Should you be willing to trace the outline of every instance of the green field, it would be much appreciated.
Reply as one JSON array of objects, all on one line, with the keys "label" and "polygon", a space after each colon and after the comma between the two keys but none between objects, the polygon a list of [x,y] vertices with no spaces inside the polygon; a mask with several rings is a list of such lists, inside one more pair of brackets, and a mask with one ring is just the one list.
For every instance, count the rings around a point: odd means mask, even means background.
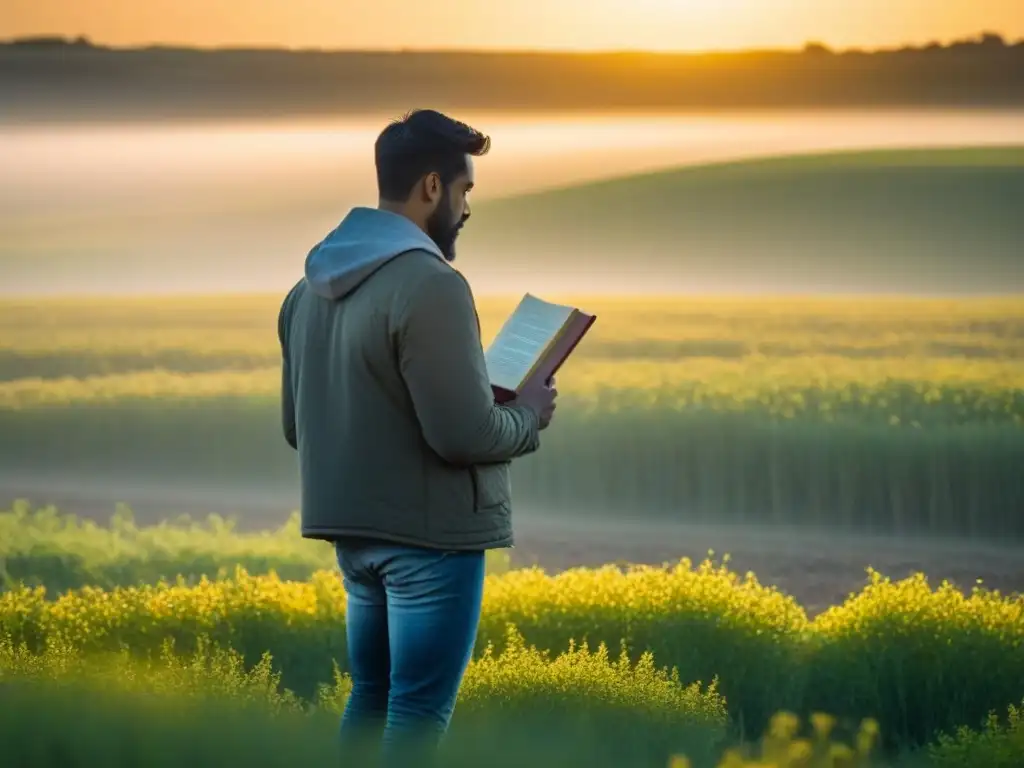
[{"label": "green field", "polygon": [[[557,423],[545,434],[543,452],[515,464],[515,497],[521,509],[543,508],[581,519],[603,514],[728,524],[812,525],[834,530],[1007,540],[1024,538],[1024,486],[1018,476],[1024,460],[1024,302],[1020,299],[583,299],[579,302],[601,314],[601,322],[560,376],[561,405]],[[102,483],[289,494],[296,492],[296,457],[284,443],[278,427],[279,352],[274,331],[279,296],[234,298],[31,301],[0,303],[0,461],[7,478],[41,476]],[[485,340],[491,338],[515,300],[481,300]]]},{"label": "green field", "polygon": [[[611,280],[624,292],[657,275],[659,287],[717,285],[725,292],[778,293],[776,298],[544,296],[577,301],[601,320],[560,377],[561,407],[541,453],[515,464],[515,493],[519,508],[581,519],[604,515],[728,524],[800,525],[870,533],[1005,540],[1024,540],[1024,488],[1018,468],[1024,464],[1024,234],[1016,201],[1024,198],[1024,146],[938,150],[856,152],[720,163],[478,203],[463,245],[469,277],[501,264],[536,275],[541,284],[584,286]],[[69,485],[126,486],[296,498],[296,459],[278,434],[279,355],[274,328],[282,291],[268,296],[38,300],[30,298],[0,301],[0,485],[15,495],[55,479]],[[489,340],[518,297],[480,300],[485,335]],[[855,292],[864,287],[874,292],[857,297],[793,297],[793,292]],[[284,518],[242,521],[242,525],[279,526]],[[940,300],[909,297],[931,290],[951,295]],[[1005,294],[999,298],[966,295],[978,291]]]}]

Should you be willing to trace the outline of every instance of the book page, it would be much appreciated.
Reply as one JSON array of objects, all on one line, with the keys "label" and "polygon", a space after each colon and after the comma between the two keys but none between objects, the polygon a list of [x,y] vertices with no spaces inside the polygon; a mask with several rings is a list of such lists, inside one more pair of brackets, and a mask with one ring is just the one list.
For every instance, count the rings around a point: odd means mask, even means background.
[{"label": "book page", "polygon": [[486,352],[485,359],[490,380],[493,385],[514,391],[522,384],[551,343],[555,339],[574,310],[570,307],[549,303],[527,294],[506,322]]}]

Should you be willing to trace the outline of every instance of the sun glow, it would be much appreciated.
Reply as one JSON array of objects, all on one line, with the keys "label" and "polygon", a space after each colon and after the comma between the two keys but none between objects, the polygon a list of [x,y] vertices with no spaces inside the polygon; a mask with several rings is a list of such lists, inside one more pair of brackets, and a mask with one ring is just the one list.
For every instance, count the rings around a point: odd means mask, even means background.
[{"label": "sun glow", "polygon": [[100,43],[131,45],[155,42],[202,46],[239,45],[341,48],[425,48],[617,50],[718,50],[744,48],[799,47],[811,40],[837,47],[877,47],[959,39],[988,29],[1014,39],[1024,37],[1024,20],[1019,0],[944,0],[940,3],[917,0],[523,0],[517,3],[438,0],[428,3],[400,0],[262,0],[239,15],[237,0],[147,0],[144,6],[113,0],[42,0],[17,4],[0,16],[0,38],[37,34],[86,35]]}]

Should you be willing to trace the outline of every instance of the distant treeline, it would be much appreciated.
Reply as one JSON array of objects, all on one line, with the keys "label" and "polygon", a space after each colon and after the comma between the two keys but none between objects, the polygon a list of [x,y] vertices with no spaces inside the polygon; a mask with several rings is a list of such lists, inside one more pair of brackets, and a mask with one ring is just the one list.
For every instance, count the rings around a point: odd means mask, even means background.
[{"label": "distant treeline", "polygon": [[972,39],[892,49],[836,51],[812,42],[800,50],[697,54],[489,52],[380,52],[260,49],[113,48],[96,45],[84,38],[29,38],[0,43],[0,121],[227,117],[369,113],[428,105],[444,109],[587,110],[880,107],[1024,107],[1024,40],[1013,43],[988,32]]}]

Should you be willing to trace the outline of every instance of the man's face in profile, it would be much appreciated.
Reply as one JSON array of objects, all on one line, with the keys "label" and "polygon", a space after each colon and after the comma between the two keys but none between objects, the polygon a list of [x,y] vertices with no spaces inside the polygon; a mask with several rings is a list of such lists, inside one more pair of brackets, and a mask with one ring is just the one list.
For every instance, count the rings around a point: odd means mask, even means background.
[{"label": "man's face in profile", "polygon": [[474,185],[474,171],[471,157],[466,155],[466,170],[455,178],[448,185],[443,185],[441,195],[436,207],[427,220],[427,233],[438,246],[447,261],[452,262],[455,258],[455,242],[462,227],[471,214],[467,196]]}]

